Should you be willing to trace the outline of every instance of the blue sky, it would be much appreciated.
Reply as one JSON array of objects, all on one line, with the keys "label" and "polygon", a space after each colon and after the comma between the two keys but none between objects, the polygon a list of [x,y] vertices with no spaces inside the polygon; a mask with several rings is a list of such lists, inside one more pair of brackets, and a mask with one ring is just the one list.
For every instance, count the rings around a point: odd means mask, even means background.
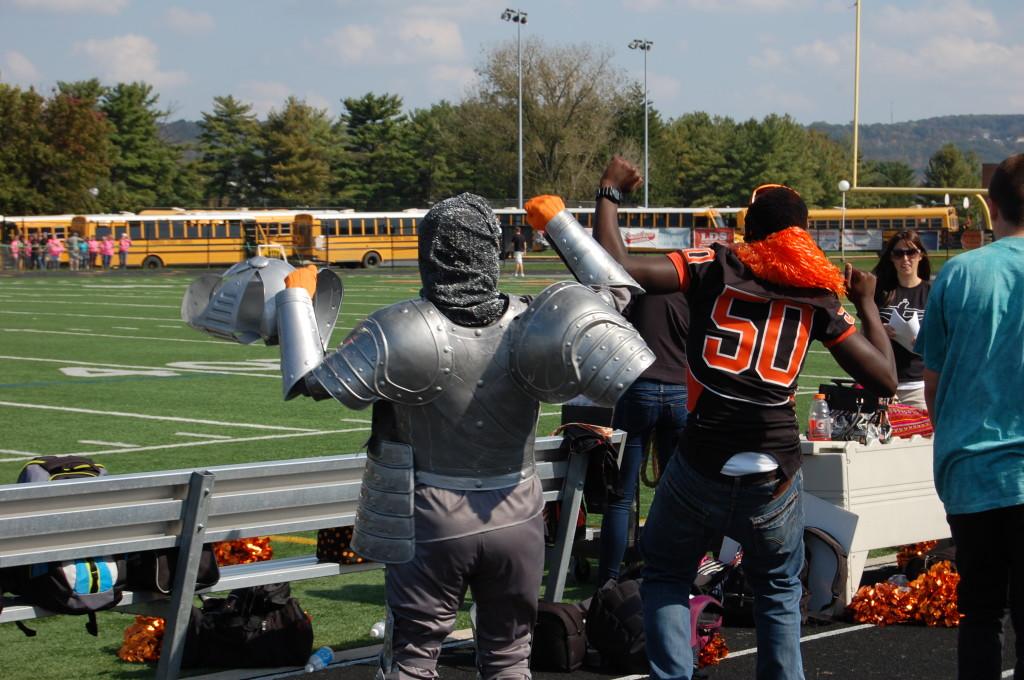
[{"label": "blue sky", "polygon": [[[529,13],[522,37],[537,36],[549,44],[586,43],[612,50],[614,65],[639,81],[644,75],[643,54],[626,46],[635,37],[654,41],[646,67],[652,104],[669,118],[696,110],[743,119],[787,112],[801,122],[847,122],[852,119],[855,10],[853,0],[349,0],[179,0],[0,0],[0,81],[48,93],[57,82],[99,77],[105,84],[143,79],[153,85],[172,118],[197,119],[212,108],[213,96],[231,94],[251,104],[261,116],[293,95],[337,115],[342,110],[341,99],[371,92],[399,94],[408,108],[426,107],[442,99],[458,102],[472,85],[488,48],[515,40],[516,25],[498,18],[506,6]],[[861,123],[890,122],[964,113],[1024,113],[1024,45],[1017,40],[1024,25],[1024,3],[1019,0],[868,0],[862,4]]]}]

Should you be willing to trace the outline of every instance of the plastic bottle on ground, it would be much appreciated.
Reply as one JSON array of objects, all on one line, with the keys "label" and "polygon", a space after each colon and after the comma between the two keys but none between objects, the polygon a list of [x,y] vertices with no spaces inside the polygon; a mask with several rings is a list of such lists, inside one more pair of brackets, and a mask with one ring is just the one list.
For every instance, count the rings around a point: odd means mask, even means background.
[{"label": "plastic bottle on ground", "polygon": [[370,632],[370,637],[376,639],[381,639],[385,636],[386,625],[384,621],[378,621],[371,627]]},{"label": "plastic bottle on ground", "polygon": [[334,652],[329,646],[323,646],[315,651],[309,659],[305,667],[306,673],[312,673],[324,669],[334,661]]},{"label": "plastic bottle on ground", "polygon": [[830,441],[832,433],[831,420],[829,407],[824,394],[818,393],[815,396],[810,408],[808,418],[808,426],[807,439],[813,441]]}]

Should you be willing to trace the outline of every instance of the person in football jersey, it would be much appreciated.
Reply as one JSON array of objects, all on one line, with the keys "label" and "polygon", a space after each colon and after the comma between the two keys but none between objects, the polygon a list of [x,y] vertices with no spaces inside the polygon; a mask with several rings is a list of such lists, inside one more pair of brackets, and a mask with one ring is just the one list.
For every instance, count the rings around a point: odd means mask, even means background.
[{"label": "person in football jersey", "polygon": [[875,300],[890,338],[896,363],[898,380],[897,395],[900,402],[922,409],[926,408],[924,395],[923,362],[921,356],[912,352],[919,325],[924,316],[931,285],[931,269],[927,251],[917,232],[911,229],[898,232],[888,240],[872,273],[877,277]]},{"label": "person in football jersey", "polygon": [[[641,537],[641,549],[645,562],[642,589],[648,657],[653,678],[690,678],[693,670],[688,599],[700,558],[725,534],[742,543],[744,568],[755,595],[758,679],[803,679],[800,645],[800,571],[804,561],[799,434],[793,401],[798,379],[811,340],[821,340],[844,370],[877,395],[892,396],[897,384],[891,346],[873,298],[876,278],[847,265],[845,275],[829,262],[806,232],[807,207],[796,191],[780,185],[768,185],[755,191],[746,217],[746,243],[680,250],[664,256],[628,255],[619,233],[616,197],[637,187],[643,180],[634,165],[616,156],[603,173],[598,193],[595,238],[650,293],[686,292],[691,312],[687,345],[689,418],[681,446],[663,473]],[[862,332],[839,302],[846,293],[861,319]]]}]

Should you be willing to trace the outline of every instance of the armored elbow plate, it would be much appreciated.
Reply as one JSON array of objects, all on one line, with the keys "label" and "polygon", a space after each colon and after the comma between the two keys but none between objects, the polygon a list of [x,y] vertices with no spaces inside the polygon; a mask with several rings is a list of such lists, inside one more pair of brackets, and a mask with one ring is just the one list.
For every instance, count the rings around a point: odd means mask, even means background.
[{"label": "armored elbow plate", "polygon": [[588,234],[575,218],[566,209],[553,216],[546,226],[546,237],[579,282],[589,287],[622,287],[634,294],[641,294],[645,291],[610,254]]},{"label": "armored elbow plate", "polygon": [[588,287],[572,282],[560,282],[546,288],[515,321],[509,363],[510,374],[530,394],[539,400],[550,403],[562,403],[578,395],[584,395],[599,405],[613,406],[622,394],[654,361],[654,355],[636,329],[600,296]]},{"label": "armored elbow plate", "polygon": [[[277,305],[276,294],[285,289],[285,277],[295,269],[285,261],[258,256],[234,265],[222,274],[206,274],[196,279],[189,287],[182,301],[181,312],[182,319],[191,326],[214,337],[244,344],[250,344],[261,339],[268,345],[278,345]],[[343,294],[342,282],[338,276],[325,268],[318,273],[316,293],[312,301],[317,329],[323,348],[327,347],[340,310]]]}]

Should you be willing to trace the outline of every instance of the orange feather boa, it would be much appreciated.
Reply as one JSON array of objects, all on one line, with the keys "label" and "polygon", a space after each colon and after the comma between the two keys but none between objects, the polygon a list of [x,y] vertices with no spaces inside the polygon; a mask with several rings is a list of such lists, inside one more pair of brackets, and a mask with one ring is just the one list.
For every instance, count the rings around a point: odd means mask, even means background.
[{"label": "orange feather boa", "polygon": [[734,245],[733,250],[740,261],[749,268],[756,277],[775,284],[796,287],[825,289],[844,297],[846,292],[844,278],[839,269],[831,263],[806,231],[796,225],[771,234],[759,241]]}]

